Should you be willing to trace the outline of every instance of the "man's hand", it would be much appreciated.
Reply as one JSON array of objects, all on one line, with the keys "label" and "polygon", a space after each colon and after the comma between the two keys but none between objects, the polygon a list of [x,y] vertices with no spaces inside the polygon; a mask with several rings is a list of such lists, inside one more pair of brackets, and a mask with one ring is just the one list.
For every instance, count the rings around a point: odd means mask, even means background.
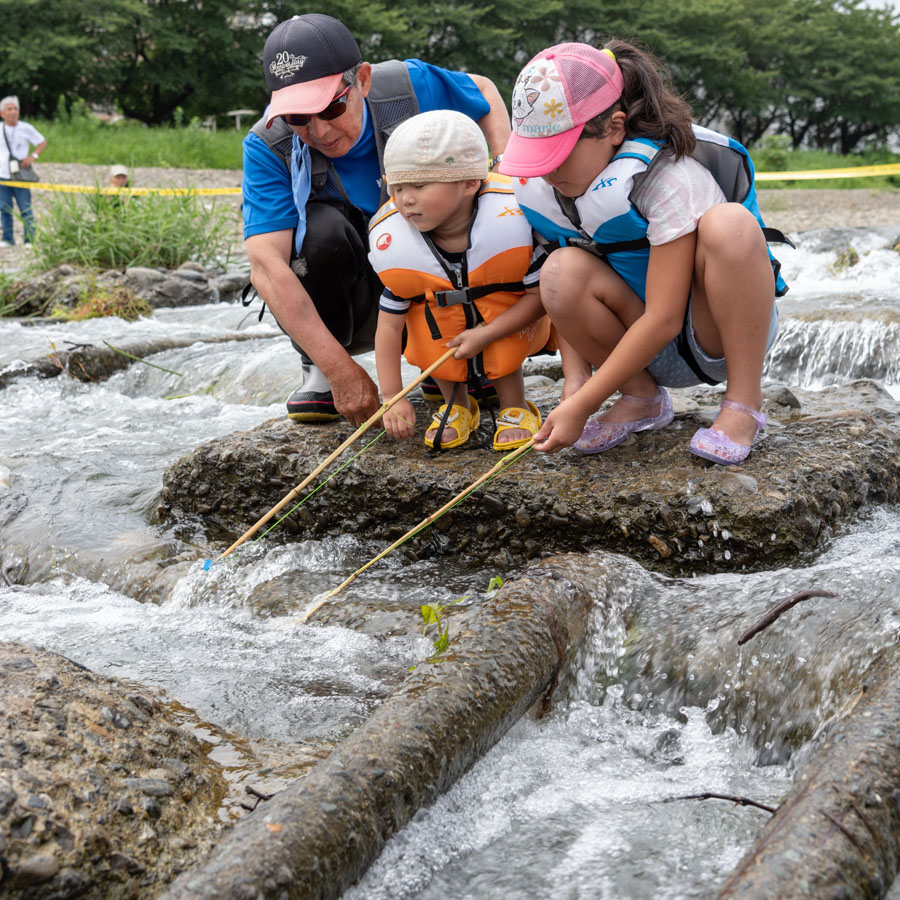
[{"label": "man's hand", "polygon": [[414,406],[404,397],[394,405],[384,416],[382,421],[385,429],[394,439],[401,440],[413,436],[416,416]]},{"label": "man's hand", "polygon": [[326,373],[337,411],[355,426],[359,426],[374,414],[380,407],[379,397],[376,385],[363,368],[348,356],[346,362],[339,371]]},{"label": "man's hand", "polygon": [[542,452],[555,452],[574,443],[581,435],[584,429],[588,415],[582,412],[578,405],[571,400],[564,400],[547,417],[535,439],[535,448]]}]

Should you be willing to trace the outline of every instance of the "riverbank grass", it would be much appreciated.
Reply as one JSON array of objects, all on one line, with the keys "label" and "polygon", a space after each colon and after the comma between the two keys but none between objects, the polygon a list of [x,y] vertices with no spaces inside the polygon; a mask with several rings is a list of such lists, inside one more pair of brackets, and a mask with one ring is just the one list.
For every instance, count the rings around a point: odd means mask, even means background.
[{"label": "riverbank grass", "polygon": [[233,206],[217,205],[193,195],[181,196],[152,195],[121,198],[112,195],[88,194],[62,194],[49,197],[39,222],[35,245],[35,269],[47,270],[65,262],[82,268],[121,269],[131,266],[174,268],[189,260],[207,264],[227,262],[237,227],[237,213]]}]

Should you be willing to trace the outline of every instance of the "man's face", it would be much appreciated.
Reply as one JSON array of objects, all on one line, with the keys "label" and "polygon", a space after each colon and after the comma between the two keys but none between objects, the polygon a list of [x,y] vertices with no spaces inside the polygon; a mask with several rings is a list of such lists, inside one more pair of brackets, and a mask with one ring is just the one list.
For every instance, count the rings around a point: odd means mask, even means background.
[{"label": "man's face", "polygon": [[0,110],[0,115],[6,125],[11,127],[17,124],[19,117],[19,107],[12,104],[8,104],[1,109]]},{"label": "man's face", "polygon": [[[371,66],[367,63],[361,63],[355,82],[347,95],[346,110],[341,116],[331,120],[326,120],[313,116],[307,126],[290,126],[304,143],[331,158],[337,158],[346,154],[353,146],[361,133],[362,127],[364,102],[371,85]],[[346,86],[341,83],[336,90],[335,97],[339,96]]]}]

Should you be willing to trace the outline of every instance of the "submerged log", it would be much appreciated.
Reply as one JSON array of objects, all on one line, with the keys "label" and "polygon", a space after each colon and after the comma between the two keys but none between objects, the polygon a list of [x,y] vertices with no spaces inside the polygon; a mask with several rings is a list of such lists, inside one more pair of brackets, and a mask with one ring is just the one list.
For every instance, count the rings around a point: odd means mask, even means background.
[{"label": "submerged log", "polygon": [[164,338],[140,340],[127,340],[116,344],[114,349],[108,345],[82,344],[67,350],[55,350],[45,355],[15,362],[0,370],[0,388],[6,387],[16,379],[28,376],[43,378],[52,378],[64,374],[82,382],[102,381],[152,355],[173,349],[188,347],[198,343],[216,344],[232,341],[258,340],[260,335],[247,333],[215,336],[182,338]]},{"label": "submerged log", "polygon": [[248,815],[216,848],[206,863],[180,877],[164,896],[166,900],[195,900],[199,898],[334,898],[361,876],[391,835],[403,827],[421,806],[428,804],[449,787],[555,684],[560,668],[581,644],[593,602],[604,602],[609,574],[604,561],[562,557],[529,569],[525,576],[504,587],[468,620],[439,660],[423,662],[356,732],[305,777]]},{"label": "submerged log", "polygon": [[900,867],[900,650],[894,646],[880,655],[852,709],[834,726],[816,755],[801,769],[794,786],[750,850],[730,876],[719,894],[720,900],[765,900],[772,897],[839,897],[843,900],[884,897]]}]

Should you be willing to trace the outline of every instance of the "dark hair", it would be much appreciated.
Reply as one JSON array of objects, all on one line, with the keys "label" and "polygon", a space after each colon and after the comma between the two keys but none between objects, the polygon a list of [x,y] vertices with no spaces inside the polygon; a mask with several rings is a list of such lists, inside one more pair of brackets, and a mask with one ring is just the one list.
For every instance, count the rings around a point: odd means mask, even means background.
[{"label": "dark hair", "polygon": [[650,53],[620,39],[612,39],[604,47],[613,53],[624,78],[624,90],[618,101],[611,107],[585,124],[582,136],[596,138],[606,136],[612,114],[617,111],[625,112],[625,133],[628,138],[644,137],[665,142],[664,151],[677,160],[693,151],[696,141],[691,126],[691,109],[684,99],[674,93],[669,74],[663,64]]}]

